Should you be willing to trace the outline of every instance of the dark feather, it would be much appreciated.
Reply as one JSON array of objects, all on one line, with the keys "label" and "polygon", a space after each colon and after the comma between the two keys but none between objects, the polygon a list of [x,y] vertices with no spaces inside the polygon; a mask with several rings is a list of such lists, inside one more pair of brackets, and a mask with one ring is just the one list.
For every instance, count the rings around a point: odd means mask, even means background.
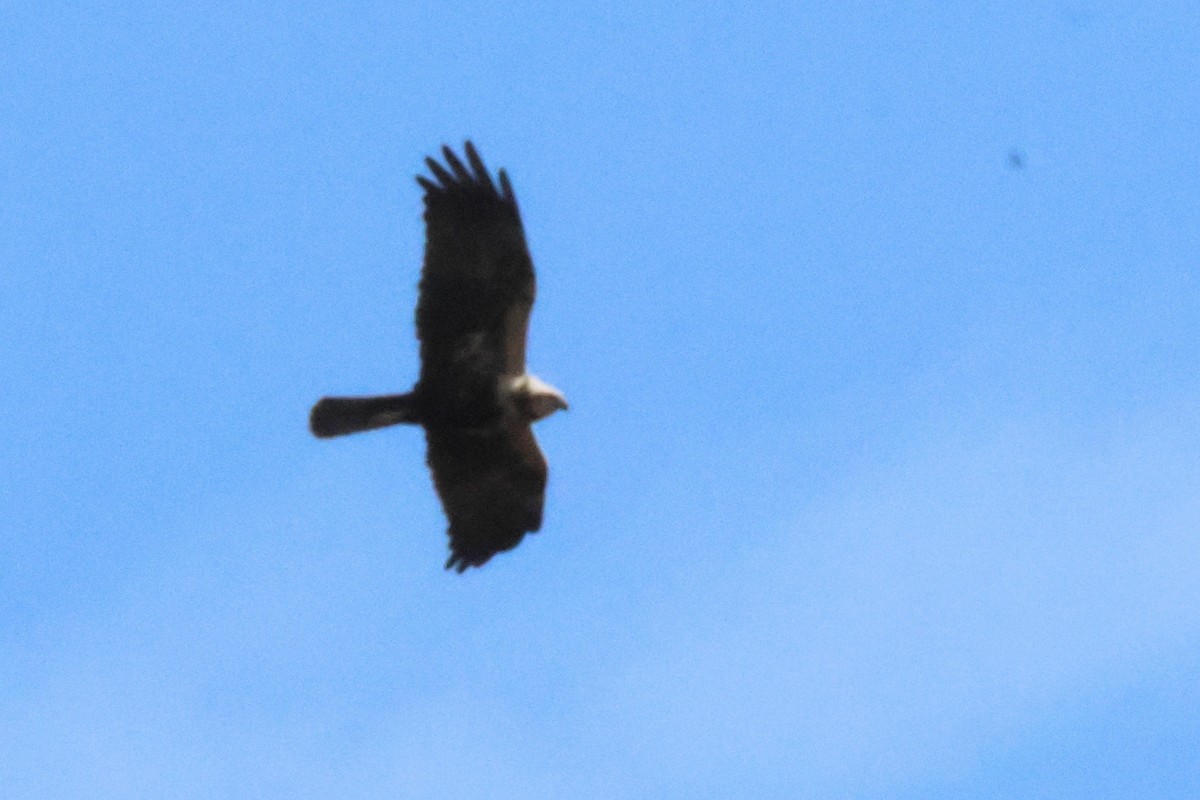
[{"label": "dark feather", "polygon": [[449,522],[452,554],[448,566],[460,570],[484,563],[492,554],[514,547],[527,532],[539,528],[547,468],[528,426],[521,430],[498,428],[503,410],[496,390],[498,377],[519,366],[523,371],[525,330],[535,294],[535,277],[515,199],[504,177],[505,197],[498,194],[478,153],[469,142],[464,149],[474,174],[447,148],[443,152],[454,177],[438,165],[430,169],[444,187],[425,194],[426,247],[416,319],[421,348],[421,374],[416,391],[427,419],[428,461]]},{"label": "dark feather", "polygon": [[495,189],[488,172],[472,143],[468,141],[465,143],[464,150],[470,164],[475,173],[477,180],[493,193]]},{"label": "dark feather", "polygon": [[[446,189],[425,192],[426,247],[416,317],[417,331],[421,344],[421,374],[417,389],[424,408],[439,416],[439,423],[477,426],[495,410],[495,377],[510,370],[508,342],[518,338],[523,348],[527,315],[510,315],[511,308],[532,306],[536,291],[533,267],[515,200],[498,195],[492,182],[474,178],[456,158],[451,165],[463,180],[446,182]],[[519,330],[511,330],[512,322],[519,322]],[[481,160],[478,167],[487,175]],[[446,174],[441,167],[435,174]]]},{"label": "dark feather", "polygon": [[437,490],[448,518],[451,555],[445,566],[461,572],[470,566],[481,566],[495,554],[515,547],[527,532],[535,532],[541,527],[544,492],[548,475],[547,465],[527,424],[514,429],[499,428],[479,433],[455,429],[427,428],[427,458]]},{"label": "dark feather", "polygon": [[381,428],[397,424],[418,423],[413,393],[404,394],[366,397],[324,397],[316,403],[310,412],[310,430],[317,437],[326,438]]},{"label": "dark feather", "polygon": [[455,183],[454,179],[440,164],[428,156],[425,160],[426,164],[430,170],[437,178],[444,188],[451,188]]},{"label": "dark feather", "polygon": [[459,182],[464,183],[471,183],[475,182],[475,178],[469,173],[463,164],[448,146],[443,146],[442,152],[447,163],[453,171]]},{"label": "dark feather", "polygon": [[466,163],[447,147],[442,149],[445,165],[427,157],[429,175],[416,178],[424,193],[426,243],[415,319],[421,354],[421,374],[411,394],[363,398],[324,398],[313,407],[309,426],[318,437],[336,436],[403,422],[417,422],[426,428],[428,465],[448,520],[451,555],[446,566],[460,571],[486,563],[495,553],[514,548],[527,533],[540,529],[548,470],[527,418],[520,416],[519,404],[500,395],[500,386],[525,372],[525,337],[536,290],[534,272],[512,187],[503,169],[499,173],[500,192],[470,141],[464,144]]},{"label": "dark feather", "polygon": [[512,203],[515,209],[516,203],[515,197],[506,172],[502,168],[499,172],[499,179],[503,198],[507,201]]}]

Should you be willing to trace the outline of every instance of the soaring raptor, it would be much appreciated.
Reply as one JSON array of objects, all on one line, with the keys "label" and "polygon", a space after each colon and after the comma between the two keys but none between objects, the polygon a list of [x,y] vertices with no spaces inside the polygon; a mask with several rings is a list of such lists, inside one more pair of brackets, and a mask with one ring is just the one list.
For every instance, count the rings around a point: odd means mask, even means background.
[{"label": "soaring raptor", "polygon": [[562,393],[526,371],[526,336],[535,294],[535,277],[512,187],[504,170],[499,170],[497,187],[470,141],[465,143],[466,165],[447,147],[442,147],[445,164],[426,158],[431,177],[416,177],[424,192],[426,243],[416,316],[421,362],[419,380],[409,393],[367,397],[324,397],[312,407],[309,426],[316,437],[332,437],[399,424],[422,425],[427,439],[427,462],[449,523],[450,555],[445,567],[462,572],[469,566],[481,566],[497,553],[514,548],[527,533],[540,529],[548,468],[530,424],[568,406]]}]

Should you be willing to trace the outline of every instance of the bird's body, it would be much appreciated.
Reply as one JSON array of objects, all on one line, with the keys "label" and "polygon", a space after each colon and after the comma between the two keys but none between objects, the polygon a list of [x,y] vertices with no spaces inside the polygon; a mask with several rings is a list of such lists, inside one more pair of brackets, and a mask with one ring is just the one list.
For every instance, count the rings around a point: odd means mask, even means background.
[{"label": "bird's body", "polygon": [[451,555],[446,566],[462,572],[468,566],[482,566],[493,554],[516,547],[526,533],[540,529],[548,468],[531,429],[531,423],[567,406],[561,393],[525,371],[525,347],[529,317],[535,297],[535,277],[511,185],[502,169],[497,190],[470,141],[464,147],[470,169],[447,147],[442,150],[448,169],[432,159],[425,160],[435,180],[417,177],[425,193],[426,246],[416,317],[421,359],[419,378],[411,393],[361,398],[323,398],[313,407],[309,427],[321,438],[405,423],[422,425],[426,431],[428,464],[448,519]]}]

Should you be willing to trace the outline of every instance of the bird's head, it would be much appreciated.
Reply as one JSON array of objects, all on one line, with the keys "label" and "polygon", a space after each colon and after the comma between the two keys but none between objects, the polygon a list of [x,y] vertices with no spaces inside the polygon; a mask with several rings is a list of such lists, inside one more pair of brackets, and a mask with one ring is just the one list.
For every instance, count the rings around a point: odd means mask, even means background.
[{"label": "bird's head", "polygon": [[512,386],[513,399],[521,416],[531,422],[542,419],[559,410],[567,410],[569,406],[565,397],[559,390],[530,374],[525,374],[516,379]]}]

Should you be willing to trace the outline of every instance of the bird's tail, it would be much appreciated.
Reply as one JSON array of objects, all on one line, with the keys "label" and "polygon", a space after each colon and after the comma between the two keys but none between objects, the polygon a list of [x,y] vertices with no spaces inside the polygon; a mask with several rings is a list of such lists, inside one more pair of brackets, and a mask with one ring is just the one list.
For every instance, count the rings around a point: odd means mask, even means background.
[{"label": "bird's tail", "polygon": [[333,437],[405,423],[414,424],[418,422],[412,393],[404,394],[364,397],[324,397],[314,405],[310,414],[310,429],[315,436],[322,438]]}]

